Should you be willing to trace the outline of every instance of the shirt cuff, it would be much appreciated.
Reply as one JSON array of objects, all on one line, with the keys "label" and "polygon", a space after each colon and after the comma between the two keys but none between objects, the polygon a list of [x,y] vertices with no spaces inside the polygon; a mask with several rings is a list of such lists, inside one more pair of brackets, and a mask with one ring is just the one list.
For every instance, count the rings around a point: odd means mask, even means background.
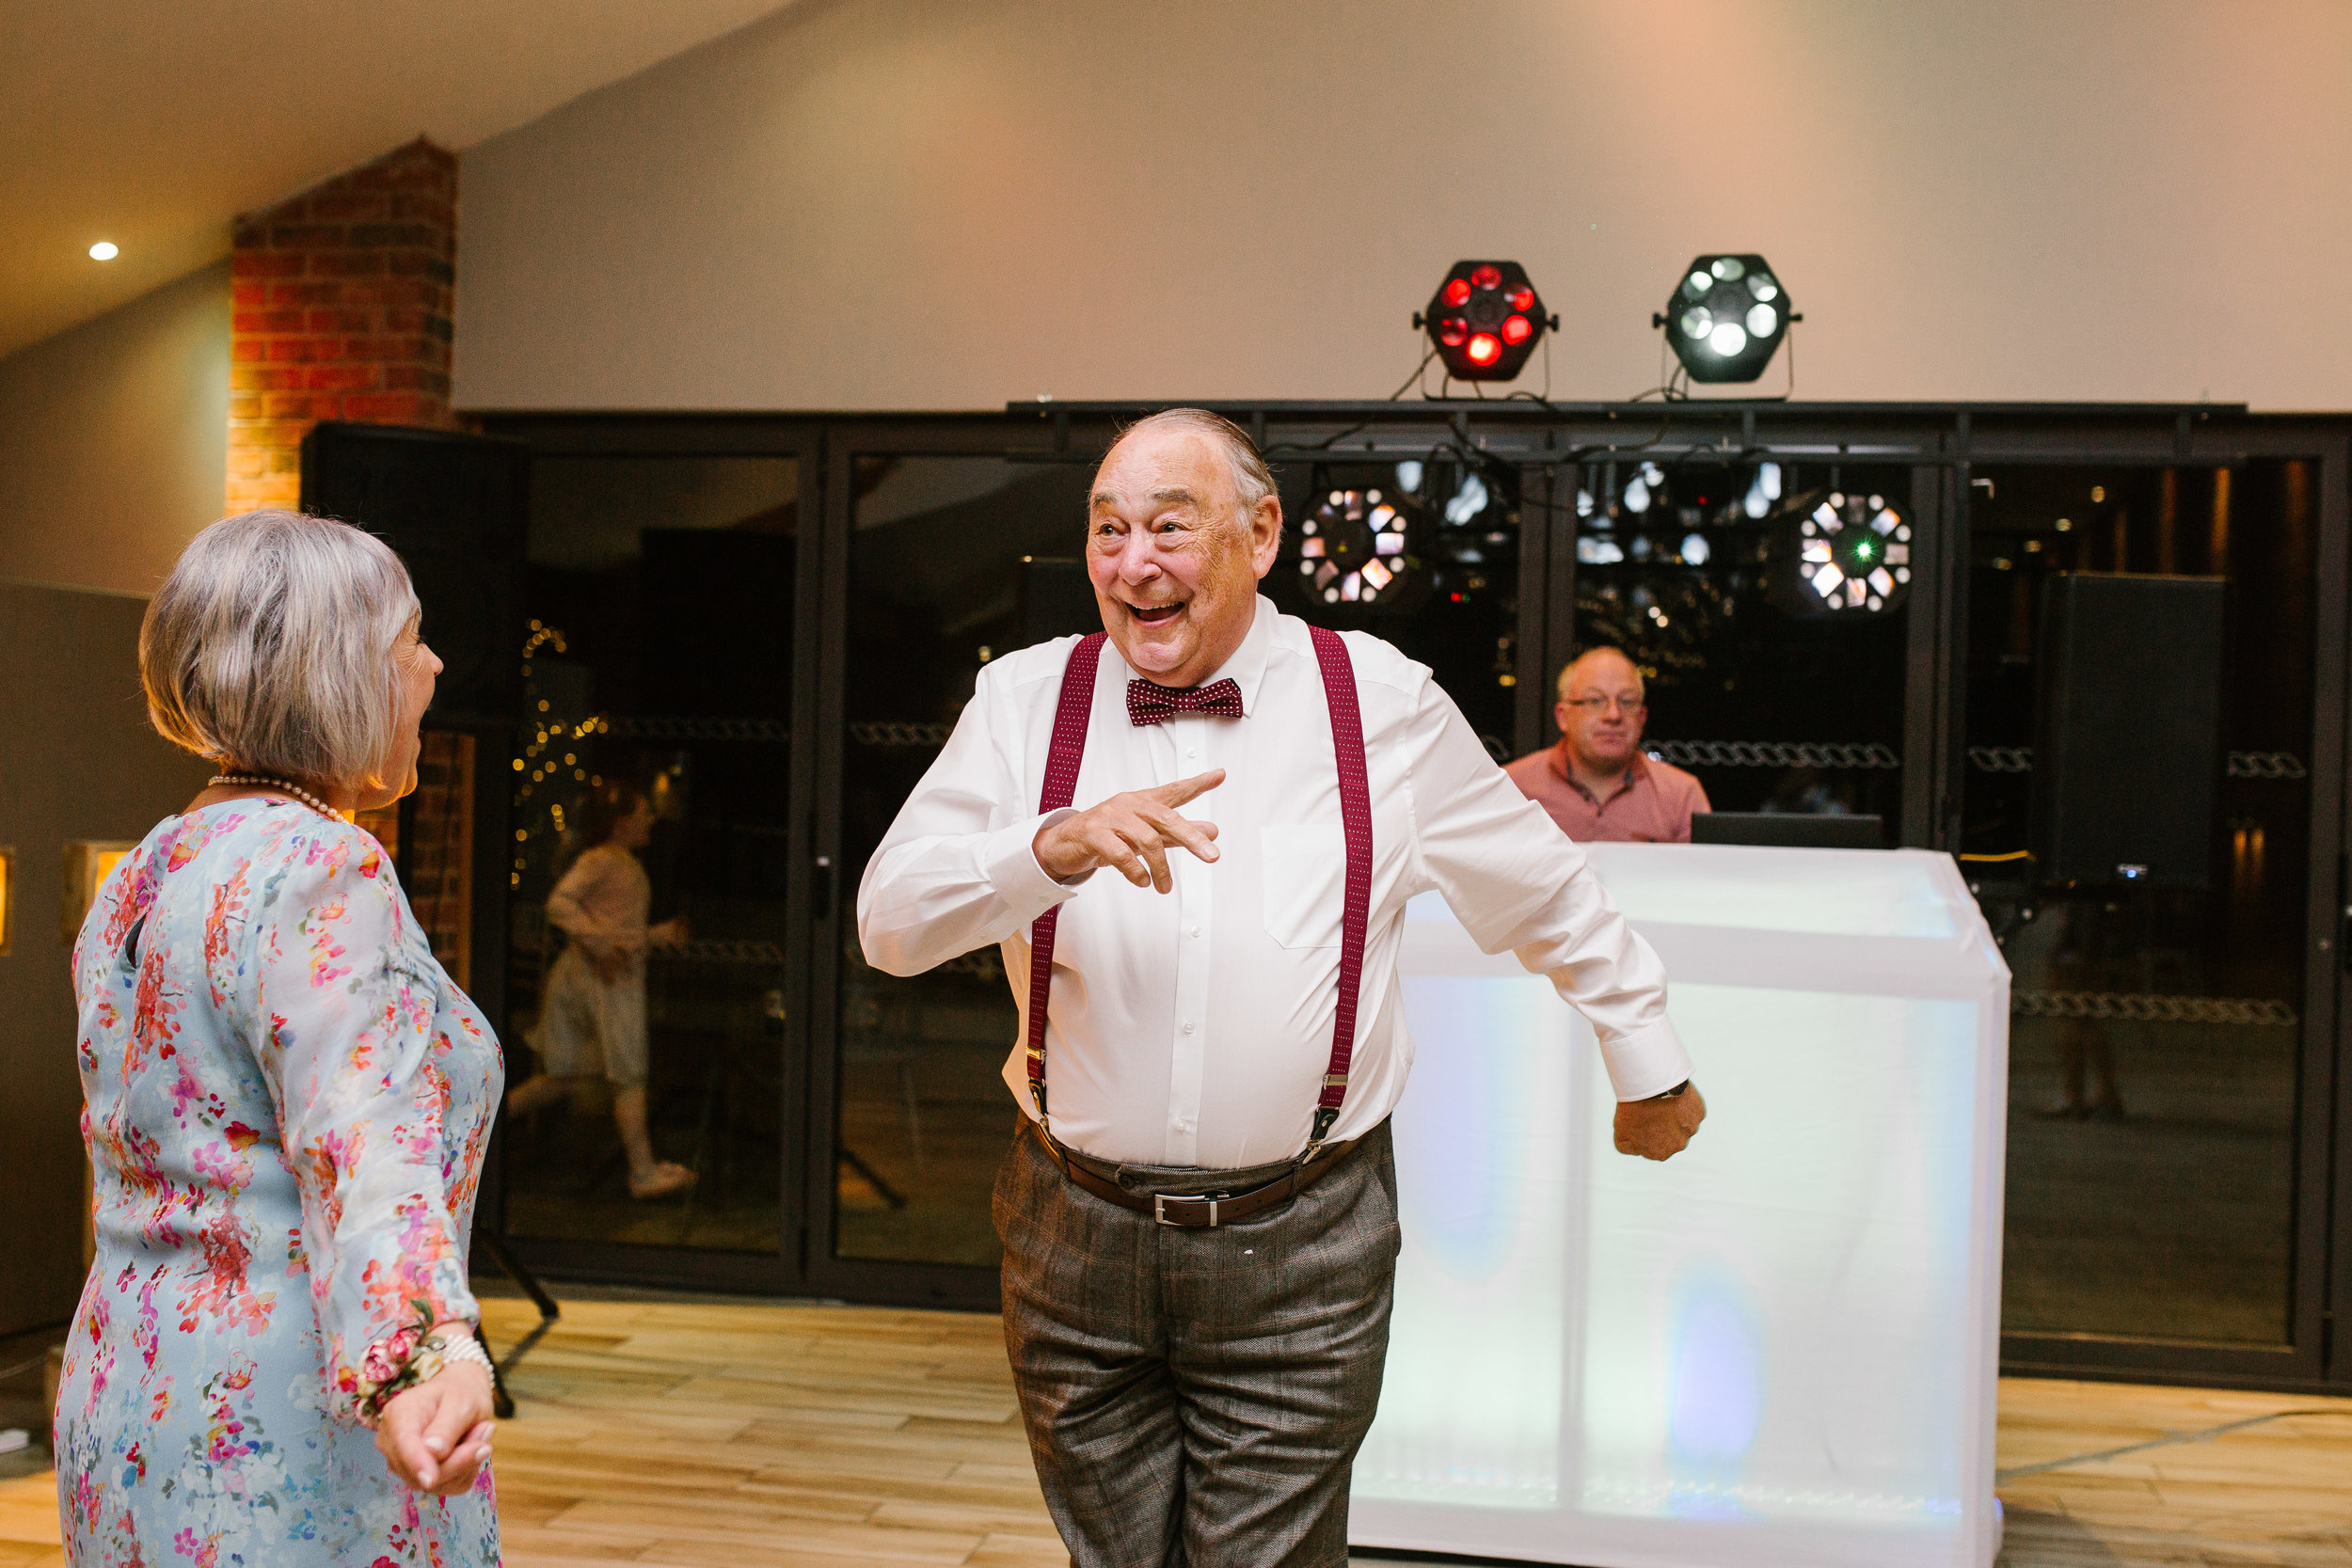
[{"label": "shirt cuff", "polygon": [[1626,1101],[1646,1099],[1669,1090],[1692,1076],[1690,1059],[1670,1022],[1661,1018],[1653,1024],[1599,1047],[1617,1099]]},{"label": "shirt cuff", "polygon": [[1075,814],[1074,808],[1063,808],[1010,825],[987,835],[982,847],[982,864],[991,888],[1024,926],[1073,895],[1091,871],[1065,883],[1053,879],[1037,860],[1034,839],[1041,830]]}]

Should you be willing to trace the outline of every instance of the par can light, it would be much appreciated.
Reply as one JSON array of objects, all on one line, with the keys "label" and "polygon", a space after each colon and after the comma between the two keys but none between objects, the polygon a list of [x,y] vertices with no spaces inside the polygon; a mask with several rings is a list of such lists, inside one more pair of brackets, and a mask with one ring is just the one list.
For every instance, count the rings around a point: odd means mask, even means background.
[{"label": "par can light", "polygon": [[1556,327],[1557,320],[1548,316],[1521,264],[1506,261],[1463,261],[1455,262],[1423,311],[1414,314],[1412,325],[1426,332],[1450,378],[1472,381],[1502,381],[1518,377],[1544,332]]},{"label": "par can light", "polygon": [[1763,372],[1794,319],[1786,292],[1762,255],[1752,254],[1701,254],[1685,268],[1663,311],[1653,316],[1653,325],[1664,327],[1668,342],[1692,381],[1701,383],[1753,382]]}]

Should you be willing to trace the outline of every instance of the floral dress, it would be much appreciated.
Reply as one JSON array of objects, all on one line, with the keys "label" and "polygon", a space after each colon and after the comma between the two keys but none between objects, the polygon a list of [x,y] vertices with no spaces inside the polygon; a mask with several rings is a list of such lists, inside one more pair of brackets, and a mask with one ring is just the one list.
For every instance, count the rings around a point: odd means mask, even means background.
[{"label": "floral dress", "polygon": [[355,1403],[405,1356],[415,1323],[479,1318],[468,1287],[467,1244],[485,1146],[504,1079],[499,1046],[484,1019],[435,960],[382,848],[365,831],[287,800],[245,798],[167,819],[112,871],[73,949],[86,1143],[94,1164],[96,1251],[65,1355],[55,1437],[64,1537],[72,1563],[216,1568],[322,1564],[458,1568],[500,1560],[495,1498],[486,1465],[469,1493],[446,1499],[412,1490],[391,1475]]}]

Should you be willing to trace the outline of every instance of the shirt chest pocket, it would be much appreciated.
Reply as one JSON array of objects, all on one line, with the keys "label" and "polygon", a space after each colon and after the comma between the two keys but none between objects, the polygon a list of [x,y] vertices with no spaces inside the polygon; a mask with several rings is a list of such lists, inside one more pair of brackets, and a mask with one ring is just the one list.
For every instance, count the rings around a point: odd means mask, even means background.
[{"label": "shirt chest pocket", "polygon": [[1343,828],[1337,824],[1270,824],[1260,828],[1263,917],[1266,932],[1284,948],[1335,947],[1340,945],[1345,893],[1346,852]]}]

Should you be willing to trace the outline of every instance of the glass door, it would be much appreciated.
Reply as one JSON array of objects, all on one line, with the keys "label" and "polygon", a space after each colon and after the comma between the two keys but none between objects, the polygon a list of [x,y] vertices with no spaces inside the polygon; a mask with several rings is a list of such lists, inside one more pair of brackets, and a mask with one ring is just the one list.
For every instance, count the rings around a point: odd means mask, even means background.
[{"label": "glass door", "polygon": [[1081,562],[1089,465],[1008,461],[1002,427],[980,426],[968,452],[954,452],[953,433],[850,428],[832,452],[827,579],[838,594],[840,680],[830,685],[827,731],[839,736],[838,765],[826,768],[826,817],[838,824],[826,861],[814,975],[823,1040],[812,1084],[810,1272],[822,1289],[878,1298],[993,1306],[999,1248],[990,1215],[990,1191],[1020,1115],[1001,1075],[1017,1029],[1017,1013],[996,949],[982,949],[910,978],[888,975],[866,964],[853,919],[856,891],[874,848],[939,752],[988,661],[1018,647],[1100,626]]},{"label": "glass door", "polygon": [[1915,618],[1926,614],[1932,500],[1911,467],[1794,460],[1760,452],[1730,460],[1704,448],[1661,460],[1635,456],[1583,467],[1576,493],[1574,652],[1613,645],[1643,670],[1650,717],[1643,744],[1649,756],[1695,775],[1715,812],[1855,816],[1876,818],[1881,843],[1899,842],[1905,789],[1907,684]]},{"label": "glass door", "polygon": [[2003,1327],[2010,1363],[2316,1377],[2325,1183],[2324,1083],[2334,1037],[2333,915],[2339,836],[2316,792],[2342,730],[2326,720],[2321,686],[2341,669],[2341,554],[2322,551],[2320,465],[2259,455],[2230,466],[1979,465],[1969,503],[1966,743],[1961,860],[2013,970]]},{"label": "glass door", "polygon": [[480,756],[512,789],[507,972],[510,1102],[502,1121],[502,1227],[524,1259],[556,1268],[766,1289],[787,1289],[799,1279],[796,1094],[801,973],[787,957],[803,938],[796,903],[796,706],[804,503],[812,503],[818,467],[788,444],[737,438],[749,451],[677,451],[596,426],[536,438],[521,631],[522,710],[512,753]]}]

